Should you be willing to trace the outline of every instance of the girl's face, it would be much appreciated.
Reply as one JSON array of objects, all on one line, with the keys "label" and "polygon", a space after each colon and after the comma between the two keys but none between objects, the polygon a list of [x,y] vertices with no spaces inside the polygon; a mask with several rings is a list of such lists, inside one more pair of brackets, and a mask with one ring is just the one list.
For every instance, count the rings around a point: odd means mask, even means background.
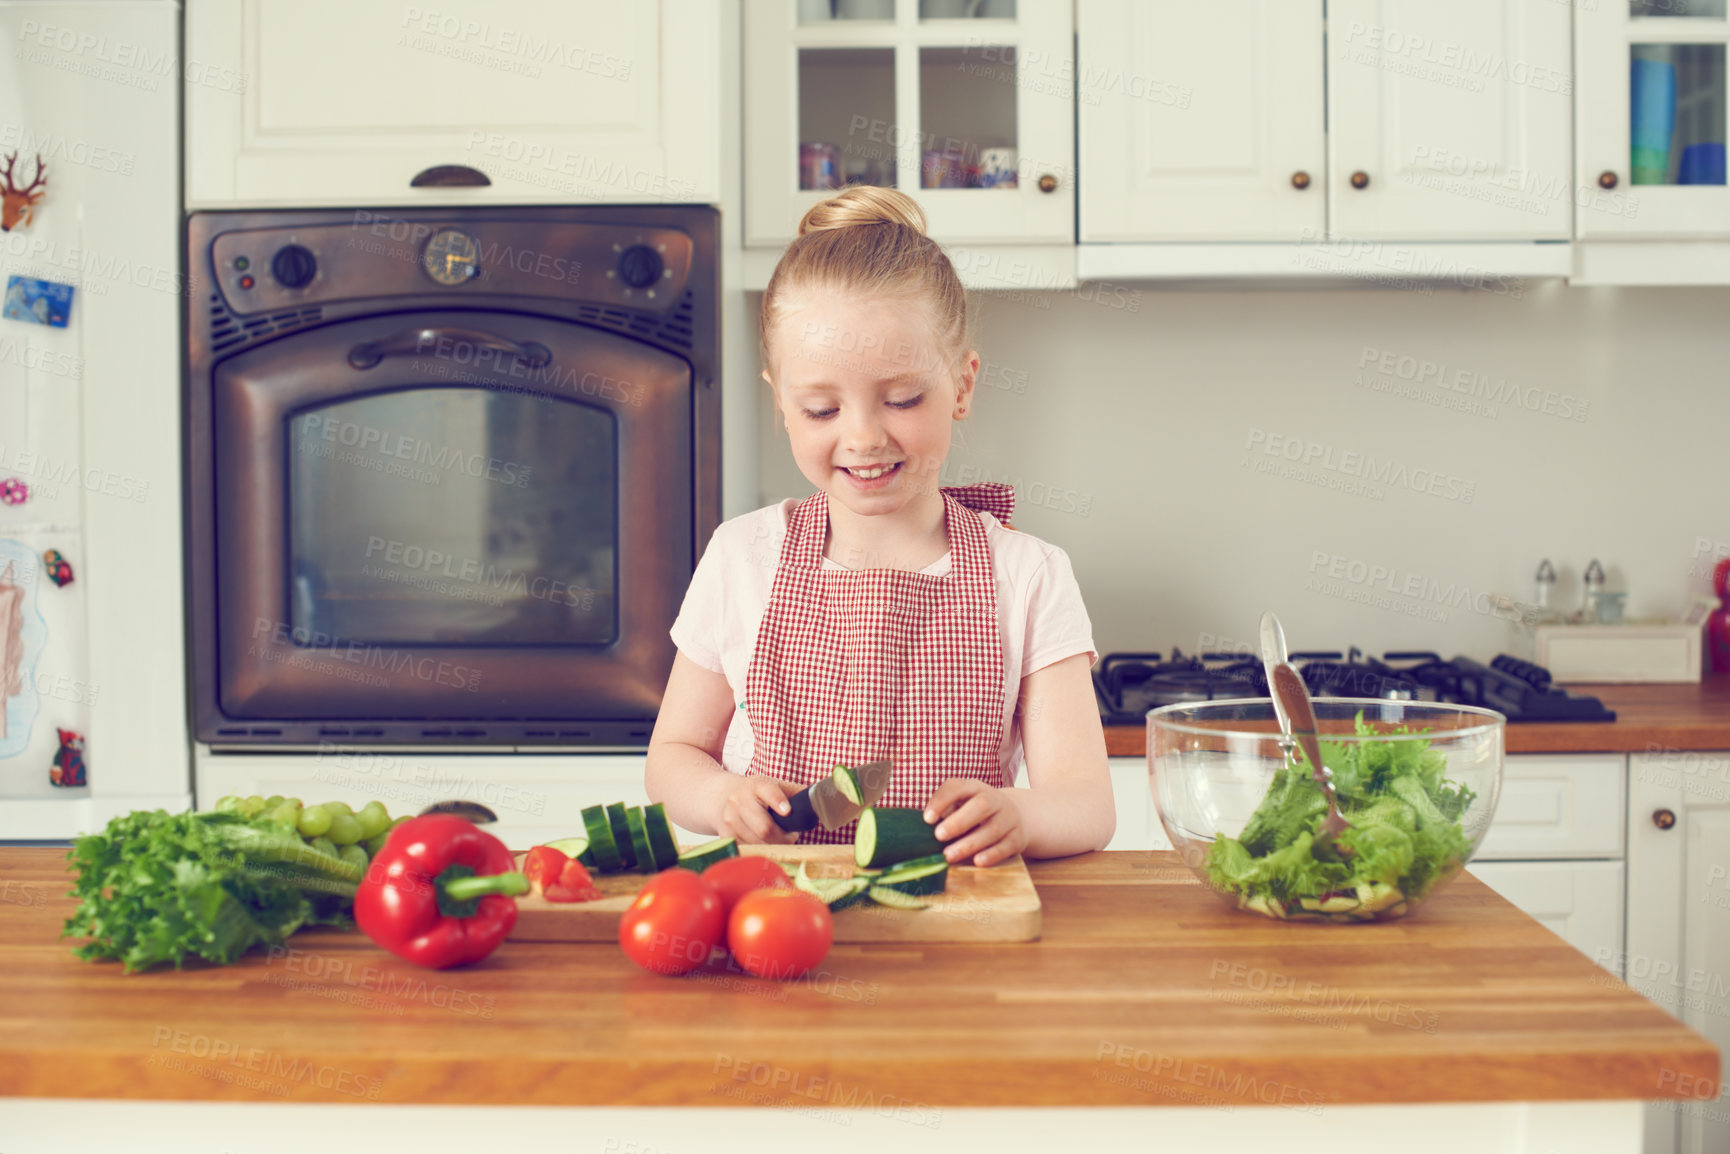
[{"label": "girl's face", "polygon": [[808,481],[855,513],[872,516],[896,512],[923,495],[936,496],[941,466],[949,449],[953,421],[966,414],[980,362],[971,350],[959,362],[938,346],[918,303],[851,299],[833,290],[805,290],[790,298],[771,337],[769,370],[764,375],[772,386],[789,435],[795,461]]}]

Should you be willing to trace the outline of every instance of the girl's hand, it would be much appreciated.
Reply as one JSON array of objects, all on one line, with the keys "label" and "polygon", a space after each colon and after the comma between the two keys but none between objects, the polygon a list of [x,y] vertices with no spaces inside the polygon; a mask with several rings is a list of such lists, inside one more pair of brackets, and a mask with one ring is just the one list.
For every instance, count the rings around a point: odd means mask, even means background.
[{"label": "girl's hand", "polygon": [[943,853],[950,863],[961,864],[971,858],[974,865],[984,867],[997,864],[1023,851],[1028,844],[1028,836],[1019,809],[1008,790],[997,789],[973,778],[953,778],[944,782],[932,796],[924,812],[926,822],[936,822],[935,835],[948,843]]},{"label": "girl's hand", "polygon": [[719,814],[715,824],[719,834],[733,837],[743,844],[786,844],[796,840],[798,835],[781,829],[772,820],[769,810],[785,815],[791,811],[786,797],[801,791],[805,786],[764,776],[750,775],[739,777],[729,785],[723,796]]}]

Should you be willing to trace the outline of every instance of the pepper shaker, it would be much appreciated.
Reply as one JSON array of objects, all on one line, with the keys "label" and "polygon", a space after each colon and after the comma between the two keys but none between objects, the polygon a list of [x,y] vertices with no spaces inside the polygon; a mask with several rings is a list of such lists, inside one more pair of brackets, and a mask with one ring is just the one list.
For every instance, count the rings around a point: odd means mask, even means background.
[{"label": "pepper shaker", "polygon": [[1545,616],[1551,608],[1552,597],[1557,581],[1557,575],[1549,560],[1543,558],[1535,575],[1534,596],[1534,607],[1540,611],[1540,616]]}]

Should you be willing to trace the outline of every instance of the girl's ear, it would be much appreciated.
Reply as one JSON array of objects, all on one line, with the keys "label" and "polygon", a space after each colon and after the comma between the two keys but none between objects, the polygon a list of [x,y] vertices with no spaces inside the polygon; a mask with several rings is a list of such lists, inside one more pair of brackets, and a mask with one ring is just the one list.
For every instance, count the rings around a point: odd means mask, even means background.
[{"label": "girl's ear", "polygon": [[786,419],[781,407],[781,400],[779,392],[768,370],[766,369],[761,372],[761,377],[771,390],[774,419],[779,422],[781,428],[786,428]]},{"label": "girl's ear", "polygon": [[976,350],[968,350],[961,359],[956,381],[956,416],[963,416],[971,407],[971,403],[981,362]]}]

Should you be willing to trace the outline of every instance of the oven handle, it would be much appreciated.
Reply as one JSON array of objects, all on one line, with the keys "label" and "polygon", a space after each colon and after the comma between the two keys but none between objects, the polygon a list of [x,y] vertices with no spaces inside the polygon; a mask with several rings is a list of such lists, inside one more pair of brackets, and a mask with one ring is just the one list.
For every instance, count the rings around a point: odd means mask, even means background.
[{"label": "oven handle", "polygon": [[515,342],[503,337],[479,330],[442,326],[403,331],[379,340],[360,343],[349,349],[347,362],[358,371],[374,368],[387,356],[423,353],[441,341],[466,343],[481,349],[508,354],[532,368],[545,367],[551,360],[551,353],[546,347],[534,342]]}]

